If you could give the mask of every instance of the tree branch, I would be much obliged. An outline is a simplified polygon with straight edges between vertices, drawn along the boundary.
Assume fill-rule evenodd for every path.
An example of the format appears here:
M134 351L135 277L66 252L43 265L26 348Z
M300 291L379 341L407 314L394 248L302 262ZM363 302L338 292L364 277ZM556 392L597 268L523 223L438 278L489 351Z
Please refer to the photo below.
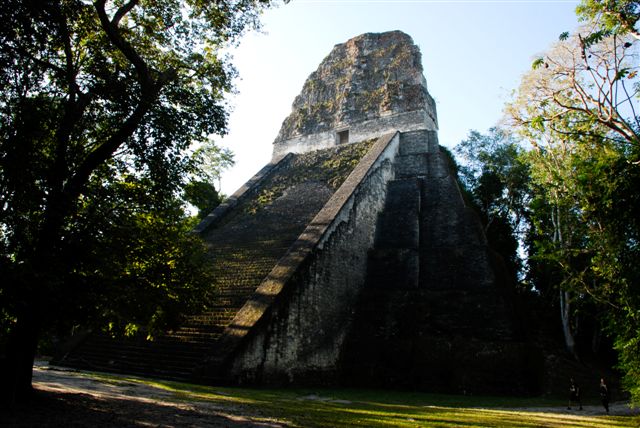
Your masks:
M135 67L138 76L138 80L144 91L150 91L153 85L153 81L148 67L145 61L136 51L122 36L119 31L118 23L123 16L134 7L138 0L132 0L124 6L119 9L117 13L118 20L110 21L105 9L106 0L97 0L94 4L103 29L109 39Z
M612 118L611 120L605 120L599 115L595 115L592 111L587 108L576 107L563 103L554 96L554 102L561 107L565 109L582 113L595 118L597 122L617 133L632 144L638 144L636 134L628 127L624 121L620 122Z
M65 197L71 201L79 196L93 171L113 155L116 150L135 132L141 121L152 105L152 100L143 100L137 106L131 115L125 121L120 128L103 143L87 155L83 162L79 165L75 173L65 187Z
M139 2L139 0L132 0L127 3L118 9L114 15L113 19L111 20L111 24L116 27L119 25L120 20L136 6Z
M619 11L608 9L604 6L602 13L612 16L621 23L621 25L624 29L626 31L634 37L635 39L640 40L640 32L636 31L635 29L633 20L623 13Z
M46 69L49 69L62 78L64 78L65 74L65 69L57 65L37 57L29 52L21 48L5 44L5 47L14 52L16 55L28 58L30 60L35 62L39 65Z

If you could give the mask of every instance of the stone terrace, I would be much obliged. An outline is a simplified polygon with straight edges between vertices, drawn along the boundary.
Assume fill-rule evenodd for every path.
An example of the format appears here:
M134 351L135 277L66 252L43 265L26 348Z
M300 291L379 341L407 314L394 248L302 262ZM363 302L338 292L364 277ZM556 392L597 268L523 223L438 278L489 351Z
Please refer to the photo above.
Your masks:
M208 244L216 276L214 297L207 305L206 312L187 318L182 327L150 342L138 337L121 340L115 340L96 334L89 335L73 351L54 362L62 365L175 379L190 379L205 357L216 354L216 342L232 319L291 245L344 181L372 145L373 140L285 157L270 174L245 192L237 204L201 234Z

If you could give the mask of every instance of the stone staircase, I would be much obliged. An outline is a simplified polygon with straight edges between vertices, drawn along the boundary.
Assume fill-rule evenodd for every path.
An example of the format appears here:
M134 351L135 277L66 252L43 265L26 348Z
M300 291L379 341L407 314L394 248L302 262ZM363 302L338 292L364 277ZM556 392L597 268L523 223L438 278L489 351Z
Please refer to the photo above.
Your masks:
M135 337L114 339L102 334L90 334L71 353L53 362L62 365L92 370L123 373L176 380L193 380L194 373L201 365L204 359L217 351L216 343L242 306L251 297L259 283L274 265L288 247L289 241L281 242L271 241L269 246L261 242L249 242L245 240L234 247L234 252L241 248L262 249L260 258L254 254L251 261L238 261L229 256L227 261L216 264L216 270L220 283L215 298L206 311L186 318L179 328L161 335L151 342L141 335ZM212 249L212 256L216 259L216 253L233 255L225 246Z
M216 284L212 285L216 291L205 312L186 318L179 328L158 336L154 341L148 341L143 334L128 338L115 339L95 332L76 339L71 350L55 358L53 364L93 370L124 373L168 379L202 381L203 362L213 356L219 356L219 340L240 309L254 293L258 286L302 232L371 145L371 141L307 154L287 157L279 167L278 174L268 177L213 227L201 234L209 246ZM209 377L206 381L213 382L219 380Z

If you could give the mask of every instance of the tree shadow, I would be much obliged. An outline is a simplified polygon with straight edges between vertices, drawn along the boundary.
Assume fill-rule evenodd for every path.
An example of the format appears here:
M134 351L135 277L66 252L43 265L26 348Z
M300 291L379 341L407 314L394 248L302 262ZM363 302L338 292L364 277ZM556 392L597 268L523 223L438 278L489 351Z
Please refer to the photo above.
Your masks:
M0 427L30 428L35 427L51 428L84 427L98 428L117 427L121 428L151 426L156 427L178 427L182 426L197 427L281 427L286 425L268 421L263 422L241 415L244 409L240 407L236 409L204 407L187 402L179 404L167 402L163 403L131 397L98 397L88 394L41 390L37 389L29 402L20 404L0 411ZM234 414L225 413L232 410Z

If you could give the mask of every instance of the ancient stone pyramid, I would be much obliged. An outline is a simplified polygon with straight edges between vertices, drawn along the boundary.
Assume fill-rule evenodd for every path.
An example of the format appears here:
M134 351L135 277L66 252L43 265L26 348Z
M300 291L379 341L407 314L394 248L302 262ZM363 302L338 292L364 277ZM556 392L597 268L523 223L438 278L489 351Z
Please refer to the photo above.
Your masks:
M208 382L293 383L407 387L433 391L526 393L535 390L536 355L521 338L506 275L499 258L489 250L478 219L465 205L445 152L438 145L435 103L427 91L419 50L408 35L396 31L379 34L363 34L335 47L306 82L274 142L273 160L204 220L196 229L210 245L212 261L218 273L217 292L206 313L188 319L183 327L149 343L140 338L117 342L92 334L84 339L58 363L88 368Z

